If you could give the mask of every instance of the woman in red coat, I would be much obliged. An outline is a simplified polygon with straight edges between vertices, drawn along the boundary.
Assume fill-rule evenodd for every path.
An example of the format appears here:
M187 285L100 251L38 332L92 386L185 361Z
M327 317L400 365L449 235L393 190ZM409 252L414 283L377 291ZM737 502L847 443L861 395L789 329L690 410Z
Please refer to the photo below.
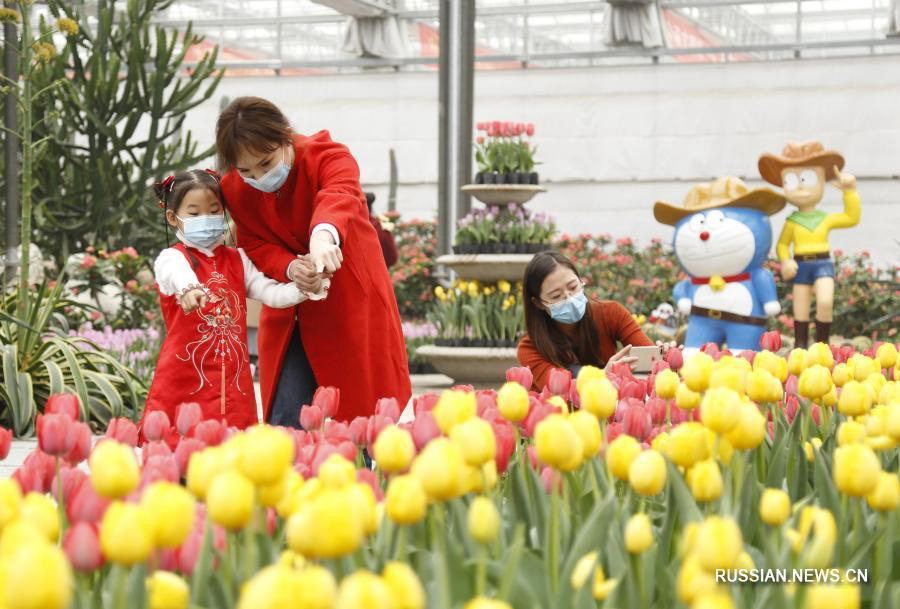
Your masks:
M341 391L338 419L347 421L372 414L378 398L394 397L404 406L411 396L406 351L398 309L375 229L370 222L366 202L360 187L358 165L346 147L331 140L327 130L308 137L294 133L281 111L269 101L252 96L235 99L219 116L216 132L217 150L222 167L228 171L221 182L225 203L235 222L237 242L261 271L276 280L293 281L305 292L316 293L326 277L332 282L326 299L308 301L289 309L262 308L259 332L259 370L265 420L273 424L299 427L299 409L310 402L317 386L335 386ZM307 254L314 267L294 261Z

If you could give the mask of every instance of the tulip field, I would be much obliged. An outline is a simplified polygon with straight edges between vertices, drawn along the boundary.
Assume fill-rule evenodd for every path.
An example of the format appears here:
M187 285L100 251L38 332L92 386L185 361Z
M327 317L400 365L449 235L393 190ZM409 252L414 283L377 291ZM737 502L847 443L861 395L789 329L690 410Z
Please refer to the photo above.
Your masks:
M512 368L496 392L462 387L414 398L414 420L400 423L401 407L394 399L379 400L374 416L338 423L339 392L323 387L303 413L304 431L262 426L238 431L201 418L197 404L181 404L174 422L158 411L139 430L127 419L114 419L105 436L94 442L75 395L52 395L37 422L38 447L10 479L0 480L0 608L300 609L713 608L897 609L900 605L900 365L895 344L881 344L867 353L819 344L782 354L770 335L762 352L733 354L711 347L685 361L674 349L647 379L635 378L627 367L582 368L577 378L556 369L543 393L533 393L528 368ZM9 434L0 434L0 454L8 452Z

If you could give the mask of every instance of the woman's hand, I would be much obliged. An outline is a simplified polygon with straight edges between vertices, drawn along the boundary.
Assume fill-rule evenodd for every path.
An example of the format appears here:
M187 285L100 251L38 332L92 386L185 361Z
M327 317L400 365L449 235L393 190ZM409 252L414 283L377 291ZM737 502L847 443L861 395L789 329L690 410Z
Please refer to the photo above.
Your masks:
M298 256L298 258L291 262L288 270L288 274L291 280L295 282L302 291L315 294L321 290L322 286L322 279L331 277L330 273L325 274L317 273L314 265L309 256Z
M327 230L318 230L312 236L310 240L310 258L314 266L314 270L320 273L325 271L329 273L333 273L341 268L343 257L340 247L335 244L334 238Z
M179 304L185 313L189 313L198 308L206 307L207 301L207 296L205 291L199 288L193 288L182 295L179 300Z
M606 368L611 368L614 364L623 363L627 363L631 369L638 358L635 356L630 356L631 345L626 345L624 348L609 358L606 365Z

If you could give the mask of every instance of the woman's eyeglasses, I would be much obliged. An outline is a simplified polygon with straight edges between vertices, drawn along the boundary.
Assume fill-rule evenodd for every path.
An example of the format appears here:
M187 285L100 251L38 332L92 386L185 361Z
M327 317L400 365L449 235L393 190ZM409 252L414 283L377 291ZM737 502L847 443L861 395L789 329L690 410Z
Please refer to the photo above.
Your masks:
M546 307L550 307L564 302L568 299L581 293L584 289L585 282L582 278L579 283L579 284L574 290L565 292L562 296L558 298L551 302L549 302L542 300L541 301Z

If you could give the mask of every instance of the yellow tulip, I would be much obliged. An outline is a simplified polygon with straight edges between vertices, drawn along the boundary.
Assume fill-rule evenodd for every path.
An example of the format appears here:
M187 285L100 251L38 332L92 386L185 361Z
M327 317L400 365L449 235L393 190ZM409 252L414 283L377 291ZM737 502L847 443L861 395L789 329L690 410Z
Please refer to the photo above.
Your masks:
M324 486L319 478L310 478L310 479L297 485L289 497L285 497L279 508L286 514L285 518L296 512L301 506L313 500L324 490Z
M90 476L91 483L98 494L109 499L116 499L124 497L131 493L137 486L140 478L140 471L132 448L111 439L107 439L100 442L93 450L89 458Z
M807 460L811 462L814 461L815 453L813 449L821 449L822 441L820 438L816 437L810 441L804 443L804 449Z
M469 535L476 541L482 544L487 545L493 543L496 539L498 535L500 526L500 515L493 501L486 497L480 496L475 498L469 507L467 520Z
M682 378L689 389L695 392L702 393L707 389L713 368L713 359L707 354L703 352L698 352L686 360L680 371Z
M516 382L507 382L501 388L497 396L497 402L499 410L502 416L508 420L515 422L521 421L527 416L529 409L529 397L528 390Z
M632 463L642 451L641 446L635 438L626 434L621 434L608 446L606 453L606 461L613 475L621 480L629 480L629 470Z
M877 403L881 405L887 405L896 400L900 400L900 384L895 381L890 381L884 383L879 392Z
M282 565L271 565L256 573L241 589L237 609L292 609L299 606L298 599L304 596L301 575L296 571Z
M893 440L900 442L900 400L898 400L889 405L886 415L885 431Z
M100 527L100 542L102 551L107 560L124 565L132 565L143 562L148 558L153 549L154 530L152 521L144 508L136 504L113 501L104 514Z
M579 395L582 408L600 419L606 419L614 413L618 400L618 392L616 388L606 377L587 380L579 391Z
M636 513L630 517L625 526L624 536L626 549L633 554L639 554L649 549L653 542L653 535L650 521L646 514L642 513Z
M697 534L695 549L700 565L708 571L713 572L717 569L734 569L743 548L743 540L740 528L734 520L717 516L710 516L701 524Z
M789 373L799 377L800 375L808 365L807 351L802 348L794 348L789 354L787 360L787 365Z
M412 474L416 476L428 495L434 500L443 501L455 498L465 492L463 487L465 468L465 463L461 448L446 438L437 438L428 443L423 450L413 462Z
M393 609L394 605L393 597L390 589L383 579L365 570L359 570L344 578L339 585L338 596L334 609Z
M900 481L896 473L881 471L876 484L872 491L867 496L867 500L871 508L883 512L893 512L900 504Z
M473 417L451 428L450 439L460 447L465 461L469 466L480 467L489 461L495 459L496 449L496 441L492 426L485 420L478 417Z
M838 400L837 389L833 384L830 389L821 399L821 405L826 406L824 407L832 408L837 404Z
M878 475L881 470L880 461L871 448L862 444L852 444L836 448L834 455L833 477L836 485L841 492L854 497L862 497L872 492L878 481Z
M365 514L360 514L350 489L338 489L326 488L314 500L301 506L290 518L287 525L287 538L291 549L310 558L336 558L350 554L357 550L362 543L365 533Z
M0 536L0 561L12 557L23 547L31 545L40 545L48 543L45 534L37 525L30 521L22 519L18 519L9 523ZM0 562L0 576L2 576L2 562ZM2 581L0 581L0 595L2 595Z
M406 471L409 467L415 455L415 445L410 432L395 425L390 425L380 432L374 444L374 456L377 466L386 473L396 473Z
M619 580L615 579L606 579L603 569L599 564L595 569L592 590L592 595L595 600L600 601L604 601L616 586Z
M675 397L680 381L678 375L674 370L669 369L665 369L656 374L655 385L656 392L659 397L666 399L671 399Z
M713 575L700 566L699 561L695 554L690 554L684 560L679 571L676 585L676 589L679 599L687 605L691 605L695 600L706 596L718 590L717 584Z
M755 370L748 374L747 379L747 395L754 401L760 403L768 402L772 392L773 382L778 383L777 379L767 370L761 368Z
M445 390L433 410L438 426L445 435L449 435L451 429L456 425L476 416L477 407L475 394L470 392L451 390Z
M580 465L583 455L583 448L581 439L571 424L563 414L553 414L540 421L535 430L535 444L538 457L540 461L560 471L572 471Z
M848 362L852 369L855 380L859 381L863 381L873 373L879 372L880 368L880 364L871 358L859 353L855 353Z
M863 424L856 421L849 420L844 422L839 426L837 434L837 442L839 446L843 446L849 444L864 442L866 437L866 428Z
M466 465L466 469L464 487L464 493L484 493L495 488L498 482L498 478L495 461L492 459L479 468L477 468Z
M32 522L43 532L49 542L56 542L60 532L60 525L58 509L56 503L49 496L34 492L30 492L24 498L21 504L20 518Z
M805 609L859 609L861 605L861 595L859 585L845 582L840 584L813 584L806 590Z
M193 453L188 464L186 480L188 489L200 500L204 501L210 484L215 477L227 468L224 449L217 447L210 447L200 451Z
M729 595L722 592L718 592L716 593L702 596L696 599L691 608L692 609L734 609L734 605Z
M594 551L586 554L577 561L570 578L570 584L573 589L577 590L583 587L589 577L595 568L598 557L598 552Z
M394 600L394 609L423 609L426 605L426 595L423 587L418 577L409 565L403 562L391 561L385 565L382 576Z
M377 507L377 501L372 487L365 483L359 482L348 486L342 490L347 501L353 508L356 512L358 517L362 520L364 533L368 535L377 531L379 522Z
M185 609L188 605L190 593L188 585L184 579L173 573L159 570L154 572L147 580L148 604L149 609Z
M206 499L206 503L210 519L217 524L230 531L237 531L248 525L253 514L255 490L252 482L240 472L231 469L216 475L209 487Z
M802 396L811 399L819 399L829 392L833 384L829 370L822 365L816 364L803 370L799 378L798 387L798 393Z
M722 365L722 361L715 363L709 382L709 389L722 387L730 389L742 395L746 392L746 380L747 372L736 365ZM741 361L746 361L741 358Z
M237 465L241 474L258 486L274 484L284 476L285 471L293 465L295 447L293 438L283 430L276 427L265 425L257 425L244 432L244 440L241 445Z
M18 548L14 555L3 567L6 582L0 598L0 604L6 609L65 609L71 605L74 589L74 581L70 565L62 549L55 545L46 542L26 544Z
M277 508L282 501L287 493L296 489L297 485L295 481L298 475L296 471L289 467L275 484L267 485L262 485L257 488L257 498L261 506Z
M576 389L580 396L585 386L589 382L595 380L601 380L606 378L605 372L601 369L591 365L586 365L581 367L576 378Z
M765 370L771 374L782 383L787 379L788 373L788 368L787 361L782 357L769 351L760 351L755 357L752 366L754 370Z
M818 342L809 347L807 354L808 354L808 365L821 365L830 370L834 365L834 357L830 347L824 343Z
M732 430L738 423L740 415L740 395L735 391L725 387L710 388L703 397L701 408L701 420L706 427L719 434L724 434Z
M0 479L0 531L10 522L18 518L21 509L22 495L21 490L17 482L11 478Z
M650 496L655 495L662 491L666 481L666 463L662 455L656 451L651 449L642 452L634 459L629 468L629 482L638 495Z
M669 434L666 432L660 432L653 440L651 443L651 448L663 454L664 455L669 456L669 446L668 448Z
M697 501L702 502L713 501L721 496L723 488L723 482L719 466L715 461L709 460L699 462L688 471L688 481L692 494Z
M791 511L790 499L787 493L781 489L767 488L763 493L761 497L759 509L761 519L767 524L771 526L781 526L787 519L790 515Z
M599 451L602 440L600 426L597 418L592 414L584 410L579 410L572 413L568 418L569 422L582 441L582 451L583 459L588 459L596 455Z
M676 405L683 410L692 410L696 408L700 405L702 396L700 393L691 390L685 383L681 383L676 390L676 397L675 395Z
M668 441L666 443L666 454L674 463L686 469L691 467L696 463L708 458L710 454L707 444L703 426L699 422L692 421L681 424L673 428Z
M897 350L894 344L886 341L879 346L876 352L876 358L883 369L891 368L895 366L898 360L897 354Z
M760 445L765 437L767 419L754 403L749 401L743 401L740 406L738 423L731 431L726 434L727 439L733 447L739 450L750 450Z
M301 607L305 609L331 609L335 601L337 590L337 582L329 570L324 567L313 565L309 565L300 570L297 578L299 591L299 595L291 607Z
M464 609L513 609L512 606L505 602L484 597L477 597L468 602L464 607Z
M427 505L427 495L418 478L410 474L393 477L388 485L385 497L385 507L388 517L397 524L404 525L414 524L422 520L425 516Z
M336 453L329 456L322 464L319 469L318 476L324 488L339 489L344 488L356 482L357 478L355 465L341 455Z
M842 388L849 380L853 379L853 372L847 363L839 363L832 369L832 378L835 385Z
M154 545L160 548L176 548L181 545L193 529L195 516L195 501L191 494L184 487L165 481L159 481L149 486L144 492L140 503L145 509L153 527Z

